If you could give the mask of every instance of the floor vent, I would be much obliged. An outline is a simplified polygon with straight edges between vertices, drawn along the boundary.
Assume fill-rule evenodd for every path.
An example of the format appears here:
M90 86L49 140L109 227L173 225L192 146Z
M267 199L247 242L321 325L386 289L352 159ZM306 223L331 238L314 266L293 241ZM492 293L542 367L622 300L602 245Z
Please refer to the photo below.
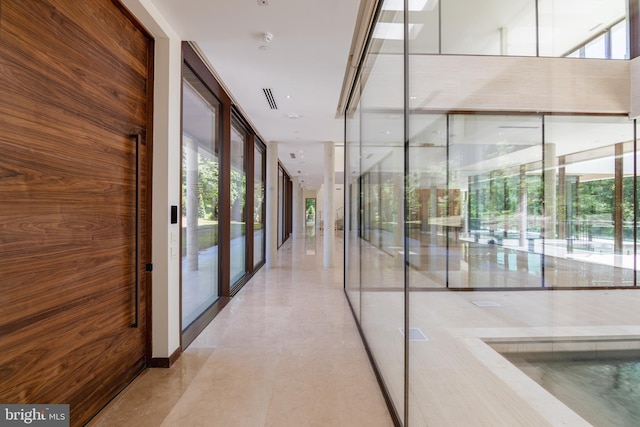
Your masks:
M262 88L270 108L273 109L278 109L277 105L274 98L272 91L270 88Z
M429 341L428 339L421 330L422 329L416 328L409 328L409 341ZM404 328L399 328L401 334L404 338Z
M493 301L473 301L473 304L479 307L498 307L502 306L498 303Z

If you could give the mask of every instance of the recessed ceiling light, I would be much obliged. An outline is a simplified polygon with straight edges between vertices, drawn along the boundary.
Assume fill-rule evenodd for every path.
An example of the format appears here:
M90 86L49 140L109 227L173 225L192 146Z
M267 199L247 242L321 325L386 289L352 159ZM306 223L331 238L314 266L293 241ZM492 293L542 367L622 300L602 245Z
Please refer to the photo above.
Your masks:
M292 114L287 114L287 117L290 119L299 119L301 116L298 114L290 113Z
M288 99L291 99L291 95L286 95L287 100Z

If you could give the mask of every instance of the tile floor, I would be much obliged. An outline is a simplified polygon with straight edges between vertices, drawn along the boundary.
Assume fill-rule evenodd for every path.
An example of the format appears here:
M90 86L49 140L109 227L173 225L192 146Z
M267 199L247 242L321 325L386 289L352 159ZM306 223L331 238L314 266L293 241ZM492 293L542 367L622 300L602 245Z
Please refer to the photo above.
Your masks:
M149 369L141 375L91 422L90 426L206 426L210 427L305 426L328 426L371 427L393 425L360 338L343 291L341 241L336 244L336 268L322 269L322 237L310 234L302 237L289 239L278 252L278 269L262 268L191 345L171 369Z

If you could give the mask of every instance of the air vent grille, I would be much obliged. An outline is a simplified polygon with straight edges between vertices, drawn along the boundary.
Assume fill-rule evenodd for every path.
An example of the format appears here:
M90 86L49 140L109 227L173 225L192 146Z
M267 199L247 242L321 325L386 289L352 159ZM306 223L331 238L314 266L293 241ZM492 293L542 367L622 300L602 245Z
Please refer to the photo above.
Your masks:
M277 105L274 98L272 91L270 88L262 88L270 108L276 110L274 109L278 109Z
M292 159L296 159L296 157L295 153L289 153L289 154Z

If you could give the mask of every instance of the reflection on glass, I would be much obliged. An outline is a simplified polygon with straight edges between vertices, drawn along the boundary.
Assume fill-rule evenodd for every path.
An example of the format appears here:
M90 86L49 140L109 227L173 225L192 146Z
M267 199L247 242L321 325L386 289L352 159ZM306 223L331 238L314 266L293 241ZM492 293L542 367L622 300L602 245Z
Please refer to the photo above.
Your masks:
M572 0L538 0L539 20L539 55L559 57L564 56L589 43L601 33L611 27L626 16L626 0L589 1L579 2ZM602 57L604 38L590 47L596 56L584 55L593 58L605 58L606 55Z
M246 273L246 245L245 240L246 230L245 226L246 218L246 211L245 207L246 201L246 164L245 160L246 144L246 132L240 125L234 122L232 125L231 138L231 169L230 190L231 198L230 205L231 231L230 254L230 282L232 286L239 279Z
M447 233L450 225L454 227L462 225L460 191L448 191L447 142L447 123L445 115L412 114L410 120L409 174L407 180L407 222L409 253L409 262L412 267L409 271L411 287L445 287L447 282ZM451 258L459 263L459 255ZM457 271L460 269L449 265L453 269Z
M184 330L218 298L218 196L219 162L217 151L218 102L187 66L183 66L184 80L183 84L182 187L182 324Z
M492 0L480 2L476 0L442 0L441 5L441 45L443 54L507 55L518 56L536 56L536 21L535 0ZM421 53L421 48L410 41L411 53Z
M585 49L585 57L588 58L601 59L605 59L607 54L606 53L606 43L605 36L603 35L598 37L592 41L586 44Z
M394 54L397 45L387 40L379 46L379 54L369 56L364 65L367 77L367 86L363 89L360 100L360 119L359 144L347 148L353 155L359 151L360 190L362 195L360 231L364 239L360 243L360 314L362 321L362 329L369 338L369 346L373 356L385 376L393 379L387 382L392 401L399 408L403 407L404 393L402 379L404 374L403 339L400 330L404 325L404 297L401 291L404 286L404 202L404 151L403 82L404 70L402 56ZM402 14L393 18L401 23Z
M264 172L265 156L265 152L256 145L254 148L254 202L253 207L254 211L253 215L254 227L254 241L253 245L254 255L254 267L265 260L265 231L264 212L265 190L265 177Z
M545 252L545 286L617 286L633 284L634 241L633 232L633 171L634 165L633 144L633 129L627 118L564 116L545 117L545 142L554 156L545 156L546 170L553 173L545 175L546 227Z
M611 59L629 59L629 47L628 38L627 20L622 21L611 28Z
M345 273L346 277L345 286L350 301L357 318L360 319L360 253L361 247L360 238L362 238L361 229L361 214L360 207L362 202L360 198L361 191L360 150L360 109L358 105L351 107L347 114L345 125L346 129L345 154L345 198L347 204L345 218ZM359 83L355 90L359 93Z
M605 348L638 346L635 330L640 321L636 305L637 195L633 124L626 117L546 115L531 112L500 114L485 111L446 114L427 102L411 102L425 99L422 53L535 55L535 3L540 9L540 56L625 56L628 49L625 1L511 0L440 0L434 8L441 17L441 38L433 37L433 26L424 25L416 37L410 30L407 53L400 41L379 32L364 60L361 75L367 77L354 88L355 105L348 106L345 123L346 165L345 176L351 237L347 239L345 287L396 414L406 425L493 425L499 417L501 425L553 425L558 408L541 410L518 392L535 390L506 371L501 351L569 353L571 358L576 350L592 353L602 340ZM387 1L379 19L387 23L402 23L402 15ZM412 9L408 14L414 29L426 23L427 9ZM570 413L565 424L580 424L573 417ZM430 42L420 39L425 30L430 32ZM426 336L429 341L416 341L410 337ZM404 339L405 321L411 329ZM456 396L443 404L443 396Z
M459 212L463 212L462 201L467 200L467 217L456 223L459 229L449 234L448 245L450 253L458 255L461 265L457 272L450 268L449 287L541 286L541 232L544 226L540 196L542 177L541 167L542 155L542 127L541 118L536 116L494 116L452 115L450 121L449 171L454 171L448 178L450 196L457 200L449 203ZM453 266L459 265L454 261Z

